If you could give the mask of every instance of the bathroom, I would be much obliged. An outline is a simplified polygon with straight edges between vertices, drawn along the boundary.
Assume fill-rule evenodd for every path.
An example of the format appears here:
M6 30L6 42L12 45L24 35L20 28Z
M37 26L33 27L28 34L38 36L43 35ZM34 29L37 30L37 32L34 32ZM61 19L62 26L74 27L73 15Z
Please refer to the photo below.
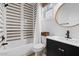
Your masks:
M78 50L79 48L79 29L78 31L79 27L79 23L78 18L79 12L78 14L79 6L78 8L79 4L79 3L0 3L0 56L79 56ZM71 50L72 48L72 52Z

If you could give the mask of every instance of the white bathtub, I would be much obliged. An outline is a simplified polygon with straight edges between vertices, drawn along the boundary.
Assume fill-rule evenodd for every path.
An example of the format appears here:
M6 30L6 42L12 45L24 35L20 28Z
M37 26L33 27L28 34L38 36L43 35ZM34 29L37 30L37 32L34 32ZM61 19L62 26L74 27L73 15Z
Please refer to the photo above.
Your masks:
M31 43L27 44L26 40L15 40L17 41L8 42L8 44L5 48L3 47L0 48L0 56L23 56L28 55L34 52L32 50L33 43Z

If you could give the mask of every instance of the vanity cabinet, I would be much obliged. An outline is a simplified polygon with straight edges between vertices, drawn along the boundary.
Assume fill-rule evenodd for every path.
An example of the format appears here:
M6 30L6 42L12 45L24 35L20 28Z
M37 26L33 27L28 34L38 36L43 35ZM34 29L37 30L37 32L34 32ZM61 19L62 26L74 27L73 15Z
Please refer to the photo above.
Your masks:
M47 42L46 46L47 52L47 56L79 56L79 47L78 47L68 44L60 42L50 39L47 38Z

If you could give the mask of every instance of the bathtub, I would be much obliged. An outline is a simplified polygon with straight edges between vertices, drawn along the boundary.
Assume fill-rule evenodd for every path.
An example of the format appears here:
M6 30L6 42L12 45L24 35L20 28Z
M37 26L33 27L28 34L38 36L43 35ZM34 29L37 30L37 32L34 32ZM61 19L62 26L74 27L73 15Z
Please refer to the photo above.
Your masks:
M4 46L0 47L0 56L26 56L32 54L33 53L32 49L33 51L32 47L33 43L27 43L26 40L18 40L14 41L8 42L8 46L7 44L4 48Z

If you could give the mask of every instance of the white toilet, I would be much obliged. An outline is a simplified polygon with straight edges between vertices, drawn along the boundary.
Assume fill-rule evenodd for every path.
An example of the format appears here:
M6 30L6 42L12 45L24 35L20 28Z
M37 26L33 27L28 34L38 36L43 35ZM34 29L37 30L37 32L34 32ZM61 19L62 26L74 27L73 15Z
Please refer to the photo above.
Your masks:
M38 52L39 54L45 47L45 45L41 43L39 43L33 46L33 51L35 52L35 56L38 56Z

